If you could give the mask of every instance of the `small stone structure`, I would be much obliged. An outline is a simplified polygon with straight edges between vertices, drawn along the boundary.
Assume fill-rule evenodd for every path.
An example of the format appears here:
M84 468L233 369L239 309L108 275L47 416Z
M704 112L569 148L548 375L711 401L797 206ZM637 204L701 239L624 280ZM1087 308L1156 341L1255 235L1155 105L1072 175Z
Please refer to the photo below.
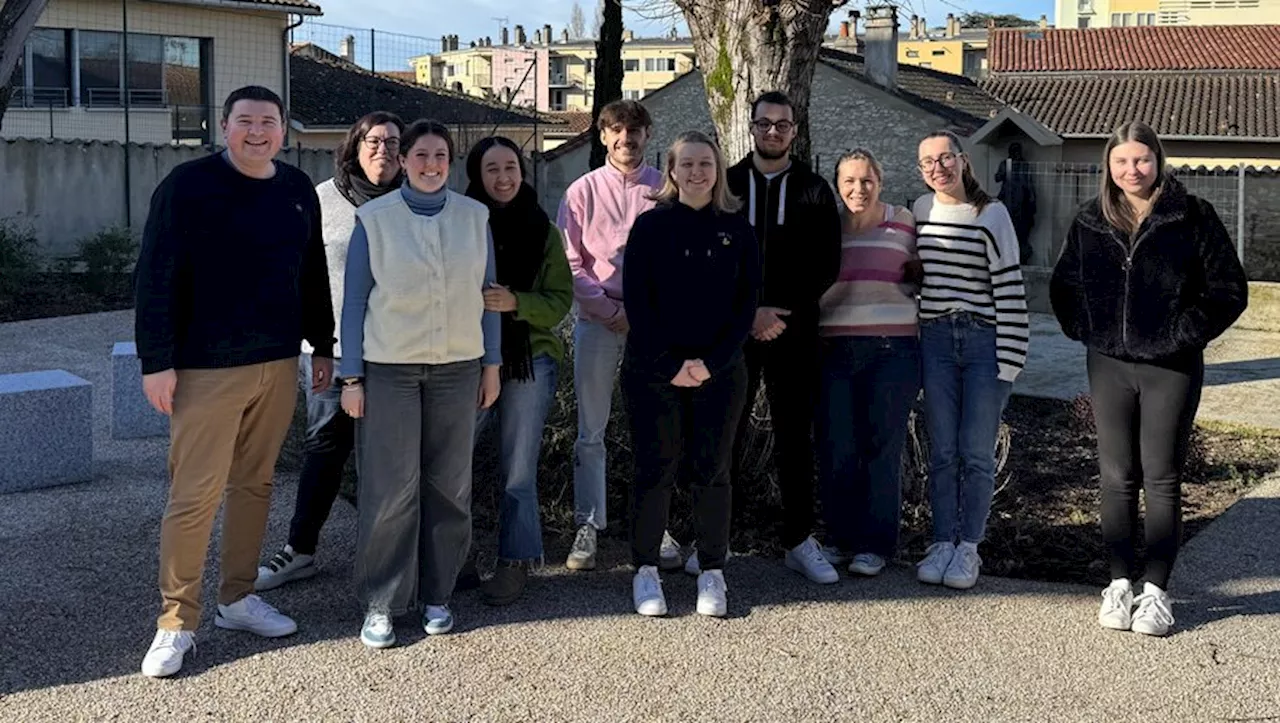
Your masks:
M63 370L45 370L35 372L0 375L0 493L16 492L90 480L92 475L93 441L92 416L92 383Z
M169 433L169 418L152 407L143 393L141 365L136 353L136 342L116 342L112 351L112 439L131 439L153 437L167 437Z

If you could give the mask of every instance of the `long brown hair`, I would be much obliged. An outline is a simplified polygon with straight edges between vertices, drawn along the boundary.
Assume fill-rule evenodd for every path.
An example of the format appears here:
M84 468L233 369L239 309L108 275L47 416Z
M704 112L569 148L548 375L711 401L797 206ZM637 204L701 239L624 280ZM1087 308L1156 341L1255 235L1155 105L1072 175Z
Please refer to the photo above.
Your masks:
M1131 121L1117 128L1105 145L1102 158L1103 171L1100 186L1099 200L1103 216L1109 225L1121 231L1129 238L1135 235L1144 217L1136 211L1112 178L1110 170L1110 157L1113 150L1118 146L1128 142L1136 142L1145 145L1155 153L1156 176L1147 212L1154 207L1164 185L1166 169L1166 155L1158 135L1150 126L1140 121Z
M723 155L718 145L704 133L697 131L688 131L681 134L672 144L667 153L663 185L659 191L649 194L648 198L660 202L673 202L679 199L679 190L672 176L679 150L686 144L703 144L712 149L716 165L716 180L711 192L713 209L721 213L735 213L741 206L741 201L728 190L727 170Z
M934 138L947 138L954 153L963 159L964 165L961 178L967 201L973 204L979 214L993 201L992 197L985 191L972 171L972 165L968 155L964 150L959 137L950 131L938 130L927 135L923 140L928 140Z

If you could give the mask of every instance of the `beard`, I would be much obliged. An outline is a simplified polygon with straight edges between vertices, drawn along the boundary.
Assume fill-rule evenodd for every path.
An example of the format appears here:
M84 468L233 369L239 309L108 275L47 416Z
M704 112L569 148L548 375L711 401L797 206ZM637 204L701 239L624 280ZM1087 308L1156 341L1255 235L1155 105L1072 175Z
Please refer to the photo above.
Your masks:
M758 155L766 160L778 160L788 155L792 144L786 144L780 149L775 151L762 147L759 143L755 143L755 151Z

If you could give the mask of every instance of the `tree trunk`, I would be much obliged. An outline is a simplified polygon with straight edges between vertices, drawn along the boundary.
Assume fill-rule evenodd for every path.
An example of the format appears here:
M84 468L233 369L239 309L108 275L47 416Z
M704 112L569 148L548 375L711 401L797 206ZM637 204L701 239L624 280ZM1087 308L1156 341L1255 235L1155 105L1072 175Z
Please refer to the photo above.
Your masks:
M622 61L623 29L622 8L620 0L602 0L602 19L596 43L596 54L594 72L594 94L591 129L595 128L602 109L609 103L622 98L622 86L624 73ZM593 133L591 142L590 169L600 168L605 163L606 151L600 140L598 133Z
M14 90L10 83L15 68L22 55L27 38L47 6L48 0L4 0L3 7L0 7L0 123L1 125Z
M848 0L676 0L689 26L705 82L708 103L722 149L731 164L753 151L750 129L750 105L758 95L767 91L782 90L794 103L797 134L791 155L804 162L809 162L811 150L808 112L811 88L819 50L831 12L846 4Z

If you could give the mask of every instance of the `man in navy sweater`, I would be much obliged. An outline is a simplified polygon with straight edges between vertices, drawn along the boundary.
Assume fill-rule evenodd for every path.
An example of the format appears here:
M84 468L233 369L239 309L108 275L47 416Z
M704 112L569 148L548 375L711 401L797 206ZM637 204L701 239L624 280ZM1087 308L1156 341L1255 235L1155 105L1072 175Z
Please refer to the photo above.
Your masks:
M217 626L275 638L296 632L296 623L253 594L261 539L265 529L275 463L294 414L299 344L304 338L315 348L311 383L317 391L330 383L334 327L318 200L310 179L299 169L274 160L284 141L284 102L267 88L251 86L236 90L225 100L222 122L226 151L177 166L154 191L136 272L136 339L146 397L156 409L171 417L170 493L161 528L159 583L163 604L154 639L141 667L145 676L162 677L176 673L193 644L201 613L201 579L214 519L225 491Z

